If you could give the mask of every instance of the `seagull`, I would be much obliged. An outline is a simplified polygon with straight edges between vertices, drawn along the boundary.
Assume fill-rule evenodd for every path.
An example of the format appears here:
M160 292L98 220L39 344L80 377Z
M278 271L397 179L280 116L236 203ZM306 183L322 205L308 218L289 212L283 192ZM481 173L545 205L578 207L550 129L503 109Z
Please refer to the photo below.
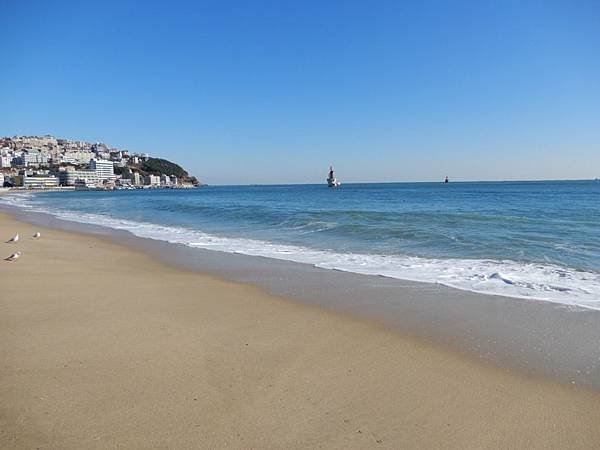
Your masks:
M4 259L7 261L13 261L19 258L22 252L18 251L17 252L12 254L12 255L7 258Z
M17 232L17 234L7 241L5 242L8 243L13 243L18 241L19 239L19 235Z
M36 232L33 236L33 238L38 238L42 235L41 234L40 232Z

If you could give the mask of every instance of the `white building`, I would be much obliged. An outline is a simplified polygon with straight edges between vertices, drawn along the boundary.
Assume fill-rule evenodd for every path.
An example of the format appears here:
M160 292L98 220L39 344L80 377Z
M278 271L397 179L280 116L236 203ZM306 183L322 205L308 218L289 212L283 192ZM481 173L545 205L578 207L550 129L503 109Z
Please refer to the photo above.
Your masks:
M22 162L25 166L47 164L47 156L38 149L28 149L24 150L21 156Z
M61 155L60 154L59 162L73 164L89 164L93 156L91 152L81 151L74 152L67 152Z
M59 172L58 176L60 181L60 184L66 186L75 186L79 182L88 185L99 185L99 180L97 172L93 170L67 170L65 171Z
M114 166L112 161L109 161L97 159L91 159L89 167L97 173L99 180L103 181L106 180L110 180L115 178L114 171Z
M131 175L132 184L136 186L142 185L142 178L139 173L140 172L132 172Z
M160 184L160 177L155 175L149 175L144 177L144 185L151 186L159 186Z
M24 176L23 179L23 187L30 189L41 189L58 187L59 183L59 179L54 176Z
M161 174L160 178L160 182L161 186L169 186L171 185L171 181L169 177L170 176L164 175L166 174Z
M99 149L98 148L95 152L97 159L109 160L110 158L110 153L107 149L106 151Z
M13 157L13 156L8 154L6 155L0 155L0 168L10 168L12 164L11 165Z

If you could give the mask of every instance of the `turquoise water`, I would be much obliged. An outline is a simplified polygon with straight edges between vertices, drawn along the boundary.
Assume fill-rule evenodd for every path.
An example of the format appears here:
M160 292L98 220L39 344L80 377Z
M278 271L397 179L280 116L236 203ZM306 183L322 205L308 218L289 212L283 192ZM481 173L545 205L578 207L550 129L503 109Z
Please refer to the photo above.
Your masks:
M600 181L561 182L517 182L349 184L337 189L314 185L210 187L192 190L154 190L52 193L13 197L12 203L32 209L49 212L66 219L94 223L127 230L141 236L181 243L196 247L292 260L340 270L447 284L462 289L520 297L528 297L593 307L600 305Z

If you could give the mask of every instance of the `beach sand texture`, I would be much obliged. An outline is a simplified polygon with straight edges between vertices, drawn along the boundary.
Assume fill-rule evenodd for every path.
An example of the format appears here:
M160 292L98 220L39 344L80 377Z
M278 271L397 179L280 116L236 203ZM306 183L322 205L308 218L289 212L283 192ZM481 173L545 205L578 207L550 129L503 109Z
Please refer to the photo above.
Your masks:
M3 242L19 231L22 240L15 244L0 244L2 259L19 249L23 254L17 262L0 261L0 448L433 448L600 448L600 393L548 381L524 377L403 336L376 325L267 294L259 289L164 265L141 253L101 238L34 227L0 213L0 236ZM37 231L43 232L40 240L30 238Z

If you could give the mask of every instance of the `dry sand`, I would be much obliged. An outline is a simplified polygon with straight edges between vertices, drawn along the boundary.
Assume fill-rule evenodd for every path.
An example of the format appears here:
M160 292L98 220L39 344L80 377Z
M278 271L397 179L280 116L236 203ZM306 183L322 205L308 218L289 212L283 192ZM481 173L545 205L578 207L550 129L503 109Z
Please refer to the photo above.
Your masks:
M539 379L525 378L405 337L379 326L272 296L256 288L166 266L141 253L97 237L44 229L40 240L29 238L38 229L0 213L0 238L4 241L18 231L23 239L17 244L0 244L0 256L5 257L17 248L24 253L17 262L0 261L0 448L531 448L591 448L600 446L600 394Z

